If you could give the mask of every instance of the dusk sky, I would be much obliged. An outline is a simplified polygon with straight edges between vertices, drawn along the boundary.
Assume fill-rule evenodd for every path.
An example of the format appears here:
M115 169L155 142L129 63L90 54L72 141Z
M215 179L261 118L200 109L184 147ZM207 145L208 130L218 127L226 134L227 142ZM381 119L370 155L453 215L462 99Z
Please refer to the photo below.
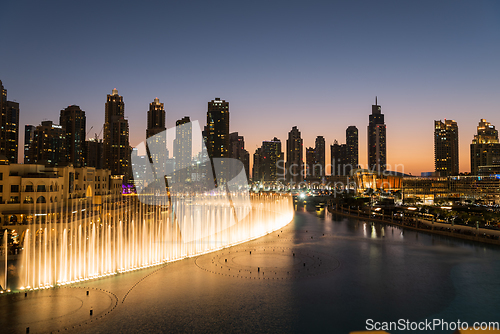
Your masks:
M207 102L217 97L230 102L230 131L245 136L246 148L252 155L264 139L280 138L285 152L287 132L296 124L303 135L305 147L314 146L315 136L325 136L329 160L329 146L335 139L345 143L345 129L350 125L358 126L360 164L367 163L366 140L368 117L377 95L387 124L387 152L389 165L404 164L404 172L418 175L423 171L433 171L433 120L455 119L459 125L460 172L470 172L469 146L481 117L500 128L500 1L369 1L321 2L315 1L139 2L97 2L9 1L2 4L0 14L1 47L0 58L0 79L8 92L8 99L20 102L20 163L26 124L38 125L43 120L59 121L59 111L74 103L86 111L89 138L100 132L104 122L104 102L115 86L124 98L126 115L130 123L130 144L135 146L145 139L146 115L149 104L156 96L165 104L168 128L185 115L206 125Z

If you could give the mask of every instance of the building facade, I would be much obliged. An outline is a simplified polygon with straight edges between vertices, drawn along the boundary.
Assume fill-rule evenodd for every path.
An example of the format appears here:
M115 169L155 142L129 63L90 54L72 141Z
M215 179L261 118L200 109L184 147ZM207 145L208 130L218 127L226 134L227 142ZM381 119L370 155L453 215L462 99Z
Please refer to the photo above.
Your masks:
M91 201L95 204L102 203L101 197L106 196L113 198L121 195L121 179L112 178L109 171L86 167L76 168L72 166L60 167L52 167L36 164L1 164L0 169L0 191L2 195L0 199L0 225L27 224L34 218L34 212L53 212L57 213L71 211L86 201Z
M377 102L377 97L376 100L376 104L372 106L372 113L369 117L369 124L367 128L368 132L367 136L368 140L368 169L381 173L386 170L387 161L386 146L386 127L384 119L384 115L381 111L381 106Z
M157 170L160 169L166 174L167 150L166 125L166 113L164 109L164 104L159 102L159 98L155 98L153 102L149 104L149 109L147 115L147 125L146 134L148 154L150 161L154 165Z
M33 133L33 139L29 151L28 160L34 164L42 164L46 166L66 166L68 162L66 131L61 125L54 124L52 121L43 121L42 124L36 127Z
M229 102L216 98L208 103L206 135L207 137L206 147L210 158L225 158L229 157L229 148L230 144L229 131Z
M285 170L286 177L286 181L291 184L297 184L303 181L304 175L303 143L300 132L297 127L298 126L293 126L291 130L288 134L288 138L286 144L286 172Z
M24 147L24 164L30 164L35 162L31 160L32 156L30 153L30 149L34 137L34 133L36 129L36 127L32 125L25 125Z
M130 162L129 129L128 120L125 119L123 97L119 95L115 87L112 92L112 94L107 95L107 101L105 105L104 139L103 144L104 167L110 170L113 175L125 175L129 176Z
M0 156L4 156L10 163L17 163L18 159L19 124L19 103L7 100L7 91L0 80Z
M480 167L491 166L500 166L500 143L498 137L498 132L492 124L483 119L481 119L477 128L477 133L474 137L470 146L471 175L478 175Z
M443 122L439 120L434 122L434 150L435 172L439 172L441 176L459 175L459 151L458 128L457 123L453 120L446 120Z
M72 105L60 111L60 125L66 130L66 144L67 162L72 164L76 167L81 167L85 166L86 150L85 146L86 134L86 120L85 111L81 110L79 106L75 105Z
M249 179L249 152L245 148L244 137L238 135L238 132L234 132L230 134L230 158L240 160L244 167L247 180ZM236 176L239 172L233 169L230 174L232 176Z

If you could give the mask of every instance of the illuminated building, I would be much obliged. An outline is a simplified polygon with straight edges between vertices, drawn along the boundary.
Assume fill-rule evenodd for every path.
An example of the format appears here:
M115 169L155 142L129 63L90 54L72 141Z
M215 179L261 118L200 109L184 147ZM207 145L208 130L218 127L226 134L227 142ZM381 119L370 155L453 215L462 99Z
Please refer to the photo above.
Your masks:
M176 137L173 144L175 164L175 168L176 182L187 182L191 181L190 177L190 173L192 161L192 126L189 117L186 116L176 122Z
M101 203L101 195L110 195L114 197L121 195L121 181L110 177L110 171L86 167L76 168L72 166L57 167L35 164L5 164L0 166L0 226L28 223L33 217L33 213L36 209L40 210L40 205L46 203L52 208L55 216L87 201L91 200L94 204Z
M321 178L325 176L326 175L325 156L325 140L323 136L317 136L315 142L315 147L314 151L315 157L314 168L314 172L313 176L317 178Z
M478 175L479 167L486 166L493 166L500 165L500 145L498 137L498 132L493 125L492 125L484 119L481 119L477 128L477 133L474 137L470 146L471 174L474 175Z
M346 130L346 144L339 144L337 140L335 140L333 145L330 146L331 154L331 164L332 168L331 173L332 176L345 176L350 175L351 171L358 168L358 129L354 126L349 126Z
M18 149L19 127L19 103L10 101L7 100L7 90L3 86L2 82L0 80L0 156L4 156L10 163L17 163L18 159Z
M60 111L60 124L66 132L66 144L65 142L67 157L67 162L73 164L74 167L81 167L85 166L85 160L86 154L85 150L86 120L85 111L82 111L79 106L72 105Z
M346 174L349 174L352 169L357 169L359 164L358 149L358 130L356 126L349 126L346 130L346 166L347 166L346 170Z
M208 103L207 122L207 134L206 132L207 139L206 146L210 158L218 158L229 157L229 102L216 98Z
M154 102L150 103L147 115L147 123L146 136L148 147L148 155L150 158L150 162L154 165L156 169L161 168L165 176L166 166L168 155L166 146L167 147L166 129L166 114L164 108L164 103L160 103L158 98L154 98Z
M53 124L53 121L43 121L42 124L36 127L33 136L29 152L29 162L36 164L42 164L48 166L64 166L68 165L66 143L66 130L60 125Z
M276 137L269 141L263 141L261 147L255 152L254 157L253 181L274 182L283 180L283 176L278 166L283 166L284 162L284 155L281 149L281 141Z
M286 158L286 181L290 183L299 183L303 181L303 171L304 167L303 154L303 142L300 131L298 129L295 125L288 134L288 138L286 142L287 155Z
M30 150L31 144L33 140L34 134L36 127L32 125L25 125L24 147L24 164L29 164L34 162L29 159L31 159Z
M434 142L434 149L435 171L440 173L440 176L458 175L459 171L459 162L458 131L458 127L456 122L452 120L446 120L444 122L440 121L435 121Z
M382 172L386 170L387 159L386 150L386 126L384 122L384 116L381 112L381 106L377 104L377 97L376 100L376 104L372 106L372 113L369 117L368 134L368 168L373 171Z
M313 172L314 174L314 165L316 161L316 158L315 149L311 147L307 148L306 149L306 179L310 179L314 177Z
M420 202L426 204L433 204L436 200L451 201L479 201L489 204L500 204L500 178L495 176L450 176L446 177L407 177L403 178L402 187L402 193L404 201L410 198L416 199Z
M304 152L303 141L299 129L295 126L288 133L288 138L286 142L286 169L285 173L287 182L294 184L300 183L304 178Z
M117 90L113 89L112 94L107 95L107 101L105 105L104 141L103 147L104 149L104 168L111 170L112 175L128 175L130 166L129 163L131 151L129 144L129 125L124 116L124 106L123 97L119 95Z

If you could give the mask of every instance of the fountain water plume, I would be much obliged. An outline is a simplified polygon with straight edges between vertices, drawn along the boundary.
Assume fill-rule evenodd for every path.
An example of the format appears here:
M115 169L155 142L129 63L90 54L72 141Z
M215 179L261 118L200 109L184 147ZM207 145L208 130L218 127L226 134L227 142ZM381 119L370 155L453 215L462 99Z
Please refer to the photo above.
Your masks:
M199 194L193 196L176 196L170 200L164 196L153 197L154 200L142 201L138 195L120 197L119 199L105 198L102 204L95 204L88 200L74 201L70 208L57 208L51 203L35 204L34 218L25 232L21 257L21 280L20 289L43 289L139 269L206 253L253 239L271 232L289 223L293 217L293 202L290 196L277 194L258 194L250 195L250 201L243 207L239 205L229 205L225 193Z

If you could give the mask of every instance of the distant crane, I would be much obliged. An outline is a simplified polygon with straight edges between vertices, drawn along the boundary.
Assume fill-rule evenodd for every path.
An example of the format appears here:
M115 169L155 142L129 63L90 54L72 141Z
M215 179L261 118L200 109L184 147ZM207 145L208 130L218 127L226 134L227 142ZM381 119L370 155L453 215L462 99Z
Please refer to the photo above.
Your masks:
M87 139L90 132L93 128L93 126L91 126L91 127L87 133L86 136Z

